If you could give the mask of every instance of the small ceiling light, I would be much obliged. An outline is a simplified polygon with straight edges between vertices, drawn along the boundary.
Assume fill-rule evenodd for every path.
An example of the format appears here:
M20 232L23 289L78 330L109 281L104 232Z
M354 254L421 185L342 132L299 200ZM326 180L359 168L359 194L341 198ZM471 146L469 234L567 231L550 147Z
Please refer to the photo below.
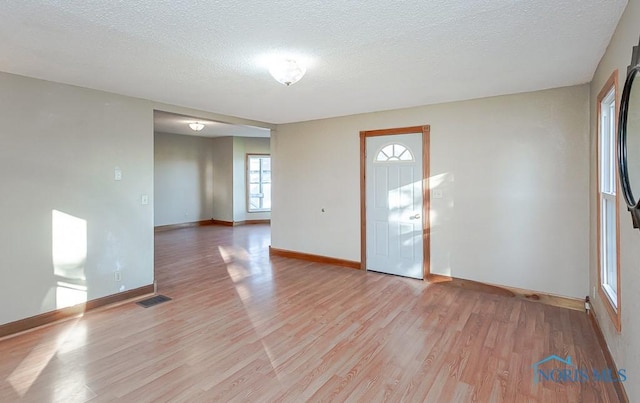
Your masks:
M285 59L274 62L269 70L270 74L279 82L287 86L289 86L297 82L304 76L306 69L293 59Z
M192 130L197 131L201 131L205 126L204 124L197 122L193 122L195 123L190 123L189 126Z

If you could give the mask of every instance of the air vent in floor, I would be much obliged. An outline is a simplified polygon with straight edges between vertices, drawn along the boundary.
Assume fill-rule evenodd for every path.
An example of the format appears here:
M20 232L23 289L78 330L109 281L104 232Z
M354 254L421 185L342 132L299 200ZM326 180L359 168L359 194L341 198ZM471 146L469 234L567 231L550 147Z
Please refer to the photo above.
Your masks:
M170 300L172 299L163 295L157 295L144 300L142 300L137 302L137 304L145 308L147 308Z

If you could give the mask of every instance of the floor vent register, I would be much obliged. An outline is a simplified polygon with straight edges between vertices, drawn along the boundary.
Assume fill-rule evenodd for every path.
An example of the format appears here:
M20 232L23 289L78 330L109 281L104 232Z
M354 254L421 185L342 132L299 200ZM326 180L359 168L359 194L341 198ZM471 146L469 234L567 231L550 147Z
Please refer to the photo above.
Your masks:
M148 308L170 300L172 299L163 295L157 295L137 302L137 304L145 308Z

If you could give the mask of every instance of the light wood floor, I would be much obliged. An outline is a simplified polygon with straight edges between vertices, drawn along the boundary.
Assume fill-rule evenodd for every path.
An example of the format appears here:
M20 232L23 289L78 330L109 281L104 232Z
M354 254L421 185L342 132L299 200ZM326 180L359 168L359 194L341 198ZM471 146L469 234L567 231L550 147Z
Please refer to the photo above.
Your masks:
M579 368L605 368L605 362L585 313L490 294L379 274L268 256L269 226L188 228L156 234L156 273L160 292L174 300L146 309L130 303L0 341L0 401L60 402L231 401L332 401L525 402L617 402L612 384L592 382L559 384L546 381L534 385L532 364L549 355L570 356Z

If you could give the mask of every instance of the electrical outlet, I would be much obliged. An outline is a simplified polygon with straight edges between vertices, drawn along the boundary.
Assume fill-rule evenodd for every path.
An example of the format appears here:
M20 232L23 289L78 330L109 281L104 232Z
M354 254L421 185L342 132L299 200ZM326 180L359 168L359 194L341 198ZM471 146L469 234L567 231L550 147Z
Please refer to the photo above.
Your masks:
M114 172L114 180L118 181L122 180L122 172L120 168L119 167L115 167Z
M114 278L116 282L118 282L122 280L121 272L118 270L114 272Z

